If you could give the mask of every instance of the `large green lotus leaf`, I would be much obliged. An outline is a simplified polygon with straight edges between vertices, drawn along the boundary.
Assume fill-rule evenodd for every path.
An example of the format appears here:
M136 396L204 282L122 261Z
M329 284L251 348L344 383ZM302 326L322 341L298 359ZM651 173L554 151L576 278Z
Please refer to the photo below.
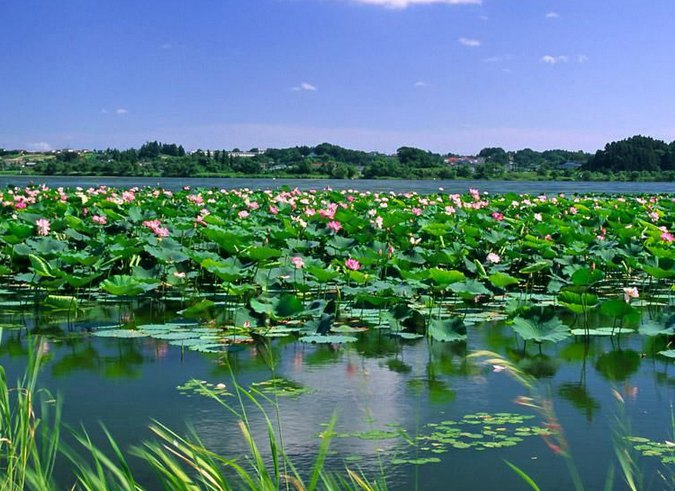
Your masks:
M51 237L44 237L37 240L27 240L26 244L30 247L36 252L41 255L57 254L63 252L67 247L65 242L55 239Z
M491 293L482 283L474 279L470 279L465 281L454 283L449 286L450 290L454 291L464 298L468 298L469 299L479 295L490 295Z
M249 237L230 232L216 226L215 226L202 229L202 233L210 240L214 242L225 251L231 254L234 254L241 250L245 246L249 239Z
M577 286L589 286L596 283L604 278L604 274L601 270L597 269L584 268L580 268L573 273L571 277L572 283Z
M76 310L78 307L78 302L77 298L72 296L56 295L48 295L44 301L44 306L57 310L63 310L67 311Z
M178 263L183 262L189 259L187 255L181 250L181 247L178 243L178 247L168 246L164 245L167 239L164 239L158 247L147 245L143 249L150 255L163 262L174 263Z
M542 260L529 265L523 268L521 268L520 273L525 274L531 274L543 271L544 270L550 268L552 262L547 260Z
M326 246L332 248L337 249L343 251L347 249L354 243L353 239L336 235L332 237L327 241Z
M90 237L82 233L78 232L73 229L69 228L67 228L63 233L64 235L73 240L78 242L82 242L90 239Z
M115 275L101 282L101 288L112 295L123 296L135 296L155 288L159 285L145 282L142 282L131 276L125 275Z
M304 343L319 344L340 344L354 342L358 340L358 338L353 336L341 335L313 335L309 336L303 336L299 338L299 341Z
M275 307L275 315L278 317L289 317L302 312L305 310L303 305L301 301L294 295L284 294L279 299Z
M423 227L422 230L434 236L439 237L446 235L452 230L454 229L454 225L447 223L431 222Z
M437 284L441 286L446 287L451 284L461 282L465 280L465 276L462 272L455 270L444 270L437 268L432 268L428 270L428 276Z
M322 283L326 283L338 277L339 273L333 270L327 269L321 267L315 266L310 266L306 268L307 272L316 278L317 282Z
M675 269L664 269L656 266L646 265L641 265L642 269L647 273L657 279L667 279L675 277Z
M557 343L571 336L570 330L559 318L555 317L547 320L543 320L536 316L530 319L519 317L514 318L512 326L515 332L519 334L525 341L531 340L540 343L546 341Z
M253 311L259 314L273 315L275 310L278 299L267 297L261 296L261 297L250 299L250 306Z
M283 255L283 251L274 248L263 246L255 246L248 249L244 252L244 255L252 260L257 262L264 261L281 257Z
M203 260L200 264L201 267L217 276L222 280L228 282L233 282L239 278L243 270L236 262L230 261L228 262L216 260L209 258Z
M54 270L50 264L44 259L40 257L33 254L29 254L29 259L34 270L37 275L44 277L52 278L56 276Z
M434 319L430 321L428 332L433 339L444 342L450 342L463 341L467 339L467 329L461 318L452 318L450 319Z
M587 293L579 293L568 290L564 290L559 293L558 298L561 303L567 304L571 304L581 306L591 307L596 306L599 300L597 296L593 294Z
M100 258L99 256L90 252L84 251L70 251L60 255L59 258L64 263L71 265L79 264L85 266L91 266L95 264Z
M675 359L675 350L665 350L663 351L659 351L658 354L665 357L673 359Z
M234 312L231 320L236 327L244 327L242 326L251 327L255 327L258 325L258 321L253 317L248 309L244 307L238 307Z
M22 241L32 235L34 230L33 226L15 221L10 221L8 225L8 230L18 241Z
M497 272L490 275L488 279L492 285L500 289L504 289L512 285L518 284L520 280L519 279L502 272Z
M611 317L622 318L630 316L637 317L639 319L640 314L638 310L633 307L622 299L612 299L604 302L600 305L600 312L604 315Z
M79 276L68 274L64 274L64 278L68 284L72 287L77 289L82 288L90 284L95 280L99 278L103 273L94 273L89 275L83 276Z

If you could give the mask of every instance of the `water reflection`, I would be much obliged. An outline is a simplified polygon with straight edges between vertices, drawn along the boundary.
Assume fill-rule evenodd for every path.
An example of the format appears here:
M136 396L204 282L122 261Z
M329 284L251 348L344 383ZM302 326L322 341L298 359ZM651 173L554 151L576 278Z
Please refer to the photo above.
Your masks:
M172 427L182 429L187 419L208 446L227 455L238 455L245 449L234 418L212 399L182 396L175 388L194 378L233 387L232 375L243 388L278 375L311 390L297 397L270 397L278 402L285 445L299 467L310 466L323 427L336 412L339 433L356 434L400 428L413 436L429 425L475 412L526 412L512 401L526 391L504 373L494 372L467 355L483 348L497 352L537 379L542 389L551 393L553 407L558 408L571 446L591 452L595 459L612 459L613 449L606 422L613 415L612 388L617 388L628 403L639 403L651 416L634 421L642 433L662 438L673 391L665 390L675 386L672 363L655 354L668 347L668 337L622 336L620 344L607 337L581 338L525 349L505 322L484 322L469 327L469 342L449 343L400 339L381 329L359 334L357 343L310 345L296 342L293 337L233 346L223 355L203 355L154 339L107 339L90 336L92 328L124 322L131 326L175 320L175 308L156 302L137 302L132 304L100 303L79 319L20 307L3 311L0 322L15 328L2 330L0 361L13 374L20 373L28 355L29 334L47 333L44 349L49 356L42 382L55 393L63 393L67 423L94 427L101 419L115 434L123 447L137 442L152 417ZM420 471L420 489L443 489L451 479L459 479L458 487L486 487L493 478L465 474L465 469L500 466L503 457L527 463L536 455L535 471L557 465L541 440L534 438L501 453L453 449L442 455L441 465ZM378 474L383 453L410 452L409 444L399 439L371 440L355 436L339 438L333 443L332 467L342 468L344 456L356 460L365 472ZM408 489L414 484L416 471L411 467L388 467L396 476L390 489ZM247 405L253 425L263 427L264 418L252 404ZM558 479L539 475L542 487L549 489L559 485ZM273 415L276 408L265 401L263 407ZM521 489L517 480L510 489Z

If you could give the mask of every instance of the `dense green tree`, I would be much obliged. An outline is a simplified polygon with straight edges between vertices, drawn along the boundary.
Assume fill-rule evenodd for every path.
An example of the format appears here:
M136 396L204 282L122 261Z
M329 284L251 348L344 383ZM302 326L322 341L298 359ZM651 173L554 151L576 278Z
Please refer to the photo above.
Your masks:
M497 147L489 147L487 148L483 148L479 153L479 157L484 158L486 162L492 162L504 165L508 164L509 160L508 154L503 148Z

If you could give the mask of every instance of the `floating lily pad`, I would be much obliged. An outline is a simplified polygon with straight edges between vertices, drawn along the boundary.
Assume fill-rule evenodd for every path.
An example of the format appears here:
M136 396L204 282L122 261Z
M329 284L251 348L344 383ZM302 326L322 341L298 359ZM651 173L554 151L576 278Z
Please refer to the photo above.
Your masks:
M309 389L294 381L280 377L276 377L265 381L252 383L251 386L264 393L279 396L297 396L311 391Z
M147 337L148 334L140 331L127 329L104 329L92 332L92 335L99 337L116 338L134 338Z
M579 328L571 330L571 333L576 336L582 336L586 335L593 336L617 336L623 334L632 334L636 332L635 330L627 328L622 328L602 327L598 327L600 328L580 329Z
M177 390L182 394L190 397L193 395L198 395L208 397L220 397L233 395L227 390L226 384L222 383L213 384L203 380L192 379L181 385L177 386Z
M324 336L320 335L312 335L310 336L304 336L299 338L299 341L304 343L319 344L339 344L355 342L359 339L353 336L341 335L328 335Z
M668 441L656 442L643 437L633 436L629 436L625 439L631 442L635 450L639 452L646 457L653 457L658 458L663 464L675 464L675 442Z

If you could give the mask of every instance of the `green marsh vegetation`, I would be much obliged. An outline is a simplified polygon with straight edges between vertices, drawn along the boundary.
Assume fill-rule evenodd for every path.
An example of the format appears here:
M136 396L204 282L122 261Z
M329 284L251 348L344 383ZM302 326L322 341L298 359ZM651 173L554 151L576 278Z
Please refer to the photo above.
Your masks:
M38 318L63 318L74 325L102 307L118 311L117 321L92 325L84 335L106 338L151 338L183 349L225 356L234 346L265 344L277 337L333 347L346 344L363 347L368 330L396 343L427 343L431 352L439 345L456 347L463 360L475 333L470 327L494 320L519 341L519 370L545 374L549 368L541 347L575 337L589 343L595 338L609 338L619 347L628 335L654 341L649 356L669 363L673 355L674 203L672 196L488 196L475 190L463 195L438 193L431 195L321 191L183 190L177 193L159 189L50 189L40 187L7 189L2 194L0 233L1 306L19 314L28 310ZM423 427L415 437L390 426L336 437L366 439L399 438L403 449L394 459L400 465L431 464L449 450L490 451L515 445L529 437L558 437L510 412L476 412ZM138 452L166 479L179 475L169 486L200 486L223 477L215 472L230 462L204 449L195 438L184 438L159 425L152 428L161 443ZM232 399L302 397L311 389L272 373L270 379L249 389L190 381L180 387L186 393L216 397L230 407ZM127 486L134 478L111 437L111 448L102 454L84 434L79 440L94 463L78 470L83 488L95 488L110 475ZM271 472L259 449L248 447L255 466L242 476L233 464L229 468L246 484L278 486L284 475L302 481L280 452ZM596 368L611 381L623 381L641 357L638 352L617 350L599 357ZM153 322L142 322L129 315L124 305L142 299L165 306ZM31 450L15 461L32 462L34 479L48 480L55 450L40 448L46 456L37 461ZM422 382L437 401L451 401L431 361L425 381L411 380L411 391ZM304 484L306 488L335 479L347 488L367 484L359 474L348 473L343 480L320 473ZM271 455L284 444L277 413L266 419ZM668 456L667 444L647 439L638 450ZM405 372L407 364L394 358L387 361L391 370ZM475 370L464 361L455 370ZM244 415L243 439L249 443Z

